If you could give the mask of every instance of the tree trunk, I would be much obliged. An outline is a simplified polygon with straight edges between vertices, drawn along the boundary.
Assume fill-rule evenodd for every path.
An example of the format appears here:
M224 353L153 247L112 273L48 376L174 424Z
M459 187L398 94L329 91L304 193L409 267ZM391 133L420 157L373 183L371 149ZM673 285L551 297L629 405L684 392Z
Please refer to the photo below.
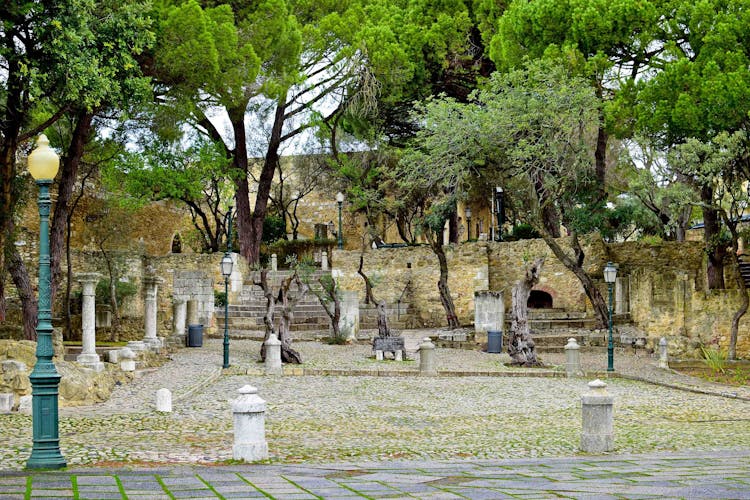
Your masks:
M710 290L725 288L724 271L724 259L726 255L726 246L721 243L720 213L713 206L713 202L714 192L712 186L703 186L701 189L701 199L703 203L704 231L704 238L705 250L707 254L707 285Z
M739 256L737 256L737 282L740 292L740 296L742 301L738 309L734 314L732 320L730 332L730 338L728 350L728 360L736 360L736 348L738 336L739 324L740 321L747 311L750 304L750 299L744 279L740 272L739 266L740 262Z
M320 303L329 317L331 323L332 335L333 339L340 340L341 336L340 328L339 324L341 315L341 303L338 294L336 282L329 275L318 279L323 291L322 293L315 293Z
M452 298L448 284L448 269L447 260L442 243L442 234L434 234L430 241L431 248L438 259L440 272L440 277L438 283L438 288L442 305L445 311L447 322L449 329L455 329L460 327Z
M597 322L597 328L606 328L608 324L608 306L591 277L587 274L583 268L583 264L585 256L578 239L577 233L573 232L571 236L571 242L575 257L568 255L562 248L557 241L548 234L543 231L542 236L545 242L562 264L576 276L583 286L584 290L592 305Z
M24 338L28 340L36 340L37 306L37 302L29 276L21 257L15 246L11 244L6 249L6 263L8 271L11 276L16 287L17 291L22 307L22 311Z
M71 141L66 154L63 159L60 178L58 186L58 195L51 224L50 243L51 301L53 305L59 287L61 274L60 267L61 258L65 242L66 227L69 219L68 215L71 209L71 199L73 188L75 184L79 165L84 153L85 146L90 137L94 115L92 112L80 111L76 117L76 122Z
M377 316L378 334L380 338L389 337L391 334L386 312L386 304L385 300L381 300L381 301L377 303L377 310L378 318Z
M267 280L267 270L262 269L260 282L255 282L263 289L267 302L267 310L264 320L266 331L264 342L261 348L261 359L265 361L265 341L275 329L273 322L275 307L281 303L281 314L278 331L278 339L281 343L281 356L282 362L287 363L302 364L301 355L291 347L290 327L293 320L293 312L296 305L306 294L308 287L301 282L296 270L290 276L283 280L276 297ZM297 284L298 290L294 297L289 298L289 290L293 282Z
M524 279L518 281L513 285L511 293L512 299L510 338L508 352L512 359L513 364L529 367L539 365L535 350L535 345L532 339L528 319L528 308L527 303L531 289L538 283L545 258L541 257L536 259L526 270Z

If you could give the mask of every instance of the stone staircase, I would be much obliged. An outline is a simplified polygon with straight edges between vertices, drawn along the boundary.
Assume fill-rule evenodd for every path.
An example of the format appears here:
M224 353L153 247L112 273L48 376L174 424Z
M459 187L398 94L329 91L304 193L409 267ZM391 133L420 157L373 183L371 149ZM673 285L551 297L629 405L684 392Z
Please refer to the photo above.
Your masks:
M746 287L750 288L750 257L745 257L747 256L741 255L739 262L739 271L745 283Z
M265 333L263 318L266 311L266 300L260 287L246 280L237 301L230 302L228 313L230 338L239 338L262 339ZM328 336L330 331L330 319L314 293L309 292L297 304L294 311L293 321L290 329L296 340L309 340L322 338ZM414 318L408 303L390 305L387 309L389 319L392 328L400 329L409 328ZM364 304L360 304L360 330L377 328L377 314L375 308ZM288 276L288 271L268 272L268 281L273 290L278 290L282 280ZM215 316L217 323L217 334L222 337L224 330L224 307L216 307ZM319 289L318 278L331 272L316 270L310 278L311 287ZM293 283L291 293L297 293L297 287ZM277 313L276 322L277 327L279 319Z

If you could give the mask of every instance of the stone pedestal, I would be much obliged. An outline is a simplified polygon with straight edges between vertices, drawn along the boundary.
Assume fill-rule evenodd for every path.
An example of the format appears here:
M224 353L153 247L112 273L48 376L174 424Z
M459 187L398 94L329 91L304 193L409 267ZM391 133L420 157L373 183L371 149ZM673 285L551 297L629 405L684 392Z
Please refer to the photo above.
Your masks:
M355 341L359 332L359 308L358 293L355 291L341 291L341 313L339 323L340 334L349 342Z
M581 450L588 453L602 453L614 450L613 411L613 398L606 390L606 384L598 379L588 384L589 392L582 394L582 421Z
M504 331L504 323L505 311L502 292L484 291L477 291L474 295L474 301L475 315L474 319L475 331L475 341L480 344L485 344L488 340L487 331Z
M580 362L580 348L575 338L569 338L568 342L564 348L566 356L566 377L577 377L582 375L582 372Z
M144 279L145 295L145 333L143 341L149 348L157 350L162 347L162 342L157 336L157 303L158 285L164 281L158 277L148 277Z
M172 412L172 394L170 390L165 388L162 388L156 391L156 412Z
M281 343L278 339L275 334L270 334L269 338L265 341L265 361L264 359L265 373L268 375L282 375L283 373L281 354Z
M234 460L244 460L249 462L268 459L268 448L265 436L265 418L266 402L257 395L257 388L247 385L238 390L240 396L232 402L232 410L234 418L234 435L233 456Z
M419 346L420 366L420 375L425 376L436 376L437 374L435 358L435 346L427 336Z
M95 311L95 293L96 285L101 277L99 273L84 273L76 275L76 279L81 283L83 289L82 294L82 350L81 354L77 356L76 361L81 364L96 371L100 371L104 370L104 365L96 352L95 339L96 309Z
M659 352L660 356L659 361L659 368L664 369L669 369L668 358L668 344L666 338L662 337L659 342Z

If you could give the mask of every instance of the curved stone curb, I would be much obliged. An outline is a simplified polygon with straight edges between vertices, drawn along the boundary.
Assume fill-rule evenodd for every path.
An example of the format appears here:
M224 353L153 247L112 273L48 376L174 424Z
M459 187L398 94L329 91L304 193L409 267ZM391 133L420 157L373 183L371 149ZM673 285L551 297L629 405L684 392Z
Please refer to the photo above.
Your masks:
M199 379L197 383L190 386L183 391L173 396L173 402L179 402L189 397L199 391L213 384L222 376L223 372L222 368L217 367L207 376Z
M624 374L619 374L615 377L624 379L642 382L677 390L699 394L715 396L746 401L750 401L750 397L740 395L736 393L715 391L708 389L704 389L657 381L643 377Z

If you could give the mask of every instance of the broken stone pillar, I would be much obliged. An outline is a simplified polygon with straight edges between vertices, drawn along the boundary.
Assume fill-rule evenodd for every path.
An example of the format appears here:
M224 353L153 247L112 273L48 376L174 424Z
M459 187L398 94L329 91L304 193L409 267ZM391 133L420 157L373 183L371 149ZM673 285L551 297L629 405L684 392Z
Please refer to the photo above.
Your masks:
M328 256L327 250L322 252L321 261L321 270L326 271L329 269Z
M339 327L341 335L348 342L356 341L357 336L359 332L359 304L358 293L355 291L341 291L341 313L339 323Z
M425 337L419 346L420 366L420 375L425 376L436 376L437 374L435 358L435 346L429 337Z
M588 453L602 453L614 450L613 411L613 398L606 390L607 384L598 379L588 384L590 391L582 395L582 421L581 450Z
M145 335L143 341L149 348L158 349L162 346L162 342L157 336L157 303L158 285L164 281L158 277L148 277L144 279L145 293Z
M265 418L266 402L257 395L257 388L247 385L238 390L240 396L231 403L234 420L234 435L233 456L234 460L244 460L249 462L268 459L268 448L265 436Z
M14 393L0 393L0 414L9 413L11 412L14 404Z
M172 412L172 394L170 390L165 388L162 388L156 391L156 412Z
M659 368L664 369L669 369L668 358L668 343L666 338L662 337L659 342L659 352L660 356L659 363Z
M179 298L175 298L173 302L173 331L172 335L178 345L185 345L187 313L187 302L183 299Z
M136 355L130 348L126 347L121 349L118 357L120 361L120 366L121 370L128 372L135 371L135 361Z
M271 271L275 271L274 272L278 270L278 267L277 254L272 254L271 257Z
M502 333L504 330L504 323L505 311L503 299L503 293L498 291L477 291L474 295L474 300L475 316L474 320L475 330L475 342L481 344L488 343L488 331L497 331Z
M82 352L77 356L76 361L82 365L92 369L98 372L104 370L104 365L96 351L95 338L96 313L95 304L95 293L96 285L101 277L100 273L82 273L75 276L81 284L83 289L82 292Z
M582 372L580 362L580 348L575 338L569 338L567 343L564 348L566 357L566 377L576 377L582 375Z
M198 300L192 299L187 301L186 309L187 323L189 325L195 325L200 324L199 319L198 304Z
M278 339L275 334L271 333L265 343L266 350L265 351L265 358L264 362L265 368L265 373L269 375L282 375L283 373L281 354L281 343Z

